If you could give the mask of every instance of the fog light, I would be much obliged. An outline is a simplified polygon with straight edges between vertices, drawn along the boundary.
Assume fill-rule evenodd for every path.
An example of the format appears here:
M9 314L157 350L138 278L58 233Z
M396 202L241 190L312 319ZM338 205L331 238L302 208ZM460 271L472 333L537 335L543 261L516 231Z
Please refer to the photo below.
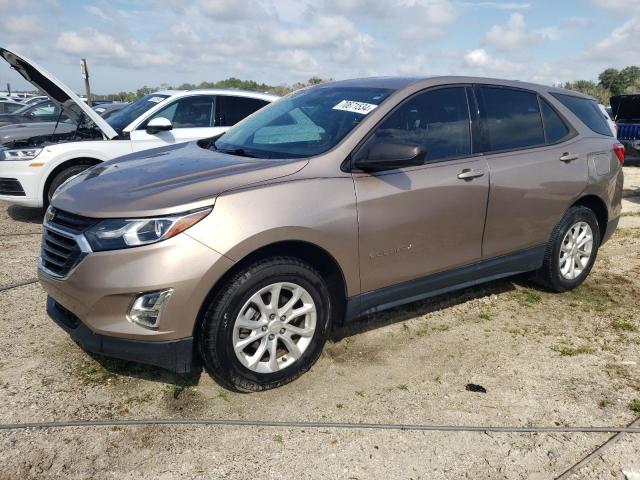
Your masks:
M149 328L158 328L159 322L163 311L174 289L167 289L160 291L152 292L139 295L132 304L127 315L129 320L142 326Z

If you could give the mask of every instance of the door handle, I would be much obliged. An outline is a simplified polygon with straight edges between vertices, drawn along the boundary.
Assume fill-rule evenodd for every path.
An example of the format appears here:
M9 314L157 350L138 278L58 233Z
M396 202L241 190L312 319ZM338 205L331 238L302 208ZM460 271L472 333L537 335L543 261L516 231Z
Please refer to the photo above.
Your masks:
M579 157L579 155L577 154L573 154L565 152L565 154L564 152L560 158L560 161L567 163L578 159Z
M457 176L458 179L469 180L474 179L472 178L482 177L485 173L484 171L480 170L463 169Z

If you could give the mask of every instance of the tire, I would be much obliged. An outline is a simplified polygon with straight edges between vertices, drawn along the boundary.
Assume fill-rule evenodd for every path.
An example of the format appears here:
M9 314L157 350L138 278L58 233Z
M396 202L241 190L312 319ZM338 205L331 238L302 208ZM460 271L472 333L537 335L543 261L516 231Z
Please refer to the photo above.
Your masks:
M43 205L46 210L56 190L67 180L81 173L88 168L94 165L94 163L88 163L75 164L69 167L63 169L57 173L55 175L48 184L48 187L45 193Z
M294 257L278 256L258 261L234 275L221 287L219 291L205 306L197 342L201 358L207 371L221 385L234 391L253 392L275 388L291 382L310 369L319 357L326 341L330 327L331 297L326 283L320 274L310 265ZM272 300L275 295L270 292L279 292L277 306L274 310ZM250 344L245 340L254 336L256 340ZM295 317L285 322L286 316ZM294 330L304 335L295 335ZM250 326L245 329L239 324ZM291 309L285 309L292 302ZM283 317L280 312L287 312Z
M601 239L601 235L597 218L592 210L583 206L574 206L569 209L559 223L554 229L546 248L542 267L535 274L534 280L543 287L554 292L562 292L574 289L583 283L590 272L596 258ZM585 246L589 243L587 237L589 230L592 237L588 260L584 255L585 248L580 249L571 247L576 243L572 238L575 233L577 239L586 231L585 235L577 244L585 243ZM577 251L582 250L577 260L572 261L571 251ZM570 268L573 261L573 272Z

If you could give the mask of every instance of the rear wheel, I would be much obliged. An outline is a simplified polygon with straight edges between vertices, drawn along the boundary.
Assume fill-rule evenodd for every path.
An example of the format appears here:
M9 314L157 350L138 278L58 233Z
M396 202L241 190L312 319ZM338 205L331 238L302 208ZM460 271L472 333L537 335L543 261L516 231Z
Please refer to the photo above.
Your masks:
M231 278L221 289L219 293L206 307L199 339L200 354L209 373L220 383L228 388L240 391L258 391L277 387L290 382L311 368L320 355L329 331L331 303L329 291L324 280L313 267L293 257L274 257L254 263Z
M543 265L536 273L536 281L544 287L557 292L567 291L577 287L586 279L595 261L600 242L600 233L597 219L593 211L583 206L576 206L570 208L553 232L546 249Z
M66 181L78 175L88 168L94 165L94 163L81 163L73 165L63 169L55 174L55 175L48 184L48 187L44 197L44 208L46 209L51 201L52 198L58 188Z

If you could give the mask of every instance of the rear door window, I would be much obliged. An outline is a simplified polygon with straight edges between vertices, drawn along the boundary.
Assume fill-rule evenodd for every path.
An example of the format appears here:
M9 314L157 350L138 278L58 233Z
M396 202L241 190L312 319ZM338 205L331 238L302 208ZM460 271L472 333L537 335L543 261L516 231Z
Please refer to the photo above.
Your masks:
M564 122L554 109L550 106L548 102L542 98L540 98L540 104L543 117L546 139L547 143L552 144L561 140L569 134L570 130L568 126Z
M546 144L541 114L538 103L538 97L536 93L515 89L485 86L481 86L477 88L480 107L484 151L502 151L533 147Z
M589 128L596 133L608 136L613 136L604 116L597 104L594 100L563 94L551 93L557 99L575 115Z
M467 155L471 154L471 140L469 116L469 112L465 87L446 87L424 92L415 96L402 105L385 119L375 132L376 139L398 143L420 146L426 153L426 161L434 161Z
M221 95L217 97L216 118L216 126L232 126L269 103L263 100L253 98Z

